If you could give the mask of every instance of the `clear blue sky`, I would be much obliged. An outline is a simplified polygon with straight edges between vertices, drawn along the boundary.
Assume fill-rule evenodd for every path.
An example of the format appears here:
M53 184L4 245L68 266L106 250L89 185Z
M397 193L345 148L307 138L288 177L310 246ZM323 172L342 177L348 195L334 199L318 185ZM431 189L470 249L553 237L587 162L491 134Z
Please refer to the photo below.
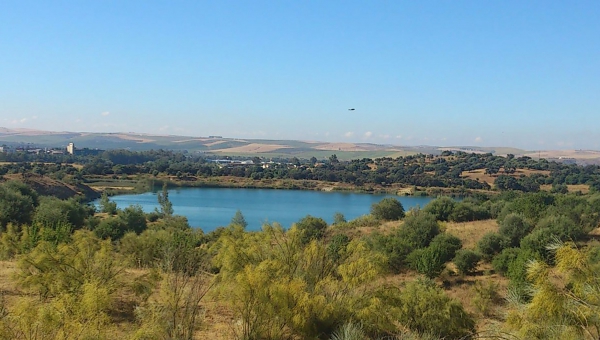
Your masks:
M600 1L191 1L0 1L0 127L66 131L129 132L248 138L290 139L406 145L442 145L511 146L529 149L600 149Z

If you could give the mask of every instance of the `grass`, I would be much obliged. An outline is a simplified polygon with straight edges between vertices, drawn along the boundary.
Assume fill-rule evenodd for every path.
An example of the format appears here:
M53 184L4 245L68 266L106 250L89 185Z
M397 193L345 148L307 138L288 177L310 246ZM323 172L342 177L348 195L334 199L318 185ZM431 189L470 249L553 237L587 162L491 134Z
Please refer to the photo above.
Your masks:
M491 186L493 186L496 179L499 175L503 175L502 171L496 174L492 175L486 174L484 169L479 169L475 170L469 171L464 171L461 173L461 177L470 179L474 180L478 180L481 182L485 182ZM522 176L529 176L535 174L549 175L550 173L549 171L541 170L518 169L513 173L508 175L515 178L518 178Z
M478 241L488 232L498 232L498 225L496 220L482 220L484 221L465 222L461 223L449 222L445 223L446 232L447 232L459 238L462 242L465 249L475 249Z

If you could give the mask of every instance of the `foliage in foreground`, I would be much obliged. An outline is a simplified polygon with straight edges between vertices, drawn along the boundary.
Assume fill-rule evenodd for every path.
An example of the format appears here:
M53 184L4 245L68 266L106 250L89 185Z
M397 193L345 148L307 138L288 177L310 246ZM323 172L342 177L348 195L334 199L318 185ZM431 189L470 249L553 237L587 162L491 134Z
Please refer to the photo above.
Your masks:
M517 330L524 337L532 339L598 339L600 335L600 284L598 277L599 267L586 252L577 248L572 244L556 243L551 247L555 253L556 267L551 267L541 260L532 260L527 267L527 277L530 281L533 294L530 302L524 303L518 300L512 300L513 305L507 320L508 325Z

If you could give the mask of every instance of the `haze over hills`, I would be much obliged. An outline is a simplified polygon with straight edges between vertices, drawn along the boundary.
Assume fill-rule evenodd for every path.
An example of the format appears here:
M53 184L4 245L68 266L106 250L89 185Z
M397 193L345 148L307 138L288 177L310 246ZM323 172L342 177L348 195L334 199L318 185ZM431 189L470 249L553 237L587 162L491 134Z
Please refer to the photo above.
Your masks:
M236 156L289 157L309 158L314 156L318 158L326 158L335 153L340 159L348 159L404 156L417 153L438 154L444 151L459 151L500 155L512 154L518 156L540 157L549 159L577 161L582 164L600 164L600 151L592 150L540 150L530 151L507 146L495 147L461 146L405 146L384 144L310 141L258 139L242 139L219 136L208 136L204 137L150 134L129 132L125 133L103 133L46 131L30 129L12 129L0 127L0 144L12 145L31 144L35 146L52 148L63 147L72 142L79 148L102 149L128 149L134 151L157 149L207 153L208 154Z

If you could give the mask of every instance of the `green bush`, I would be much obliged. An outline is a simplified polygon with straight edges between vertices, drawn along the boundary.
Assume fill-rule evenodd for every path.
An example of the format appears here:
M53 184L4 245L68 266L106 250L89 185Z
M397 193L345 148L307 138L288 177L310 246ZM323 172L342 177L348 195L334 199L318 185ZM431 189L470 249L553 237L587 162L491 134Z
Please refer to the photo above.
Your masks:
M475 328L475 323L471 316L466 312L461 304L449 297L432 280L417 280L407 284L405 288L401 291L398 301L394 301L394 305L398 306L399 311L398 322L415 332L434 335L439 338L450 339L456 339L465 338L474 332Z
M379 252L385 255L387 259L387 269L393 273L399 273L406 267L406 258L414 249L407 240L401 237L396 233L388 235L383 235L379 233L374 233L366 240L372 250Z
M435 216L421 210L413 209L408 216L404 219L404 223L398 231L399 237L406 239L412 248L422 248L427 247L433 238L440 233L439 225L435 218Z
M310 215L307 215L295 223L296 227L301 231L302 235L301 239L303 244L307 244L314 239L318 240L322 239L328 226L326 221L321 218L314 217Z
M428 247L435 249L440 255L442 261L447 262L453 259L457 251L462 248L462 244L461 240L457 237L453 235L446 233L441 233L434 237Z
M508 239L500 234L493 232L489 232L484 235L478 242L477 247L479 251L482 255L484 259L488 260L492 259L495 255L499 253L505 248L508 243Z
M458 270L461 274L465 274L467 275L472 273L476 269L477 265L481 259L481 256L477 253L471 250L466 249L462 249L457 252L455 257L453 261L456 266Z
M500 223L499 234L507 238L509 242L509 246L514 247L519 246L521 239L531 231L531 225L528 224L523 215L515 214L513 213L506 216Z
M426 212L433 214L438 221L447 221L452 213L456 204L456 202L450 197L445 196L443 197L439 197L434 200L430 202L422 209Z
M429 278L432 279L440 275L440 273L444 270L445 266L440 250L435 248L428 247L423 249L417 249L410 253L407 257L407 261L411 266L415 270L419 273L424 275Z
M404 218L405 214L404 208L400 202L396 198L388 197L381 200L380 202L372 204L371 209L371 214L378 219L386 221L398 220Z
M509 267L512 262L517 258L521 251L521 248L505 248L498 254L494 257L492 261L492 265L495 271L500 274L506 276Z

